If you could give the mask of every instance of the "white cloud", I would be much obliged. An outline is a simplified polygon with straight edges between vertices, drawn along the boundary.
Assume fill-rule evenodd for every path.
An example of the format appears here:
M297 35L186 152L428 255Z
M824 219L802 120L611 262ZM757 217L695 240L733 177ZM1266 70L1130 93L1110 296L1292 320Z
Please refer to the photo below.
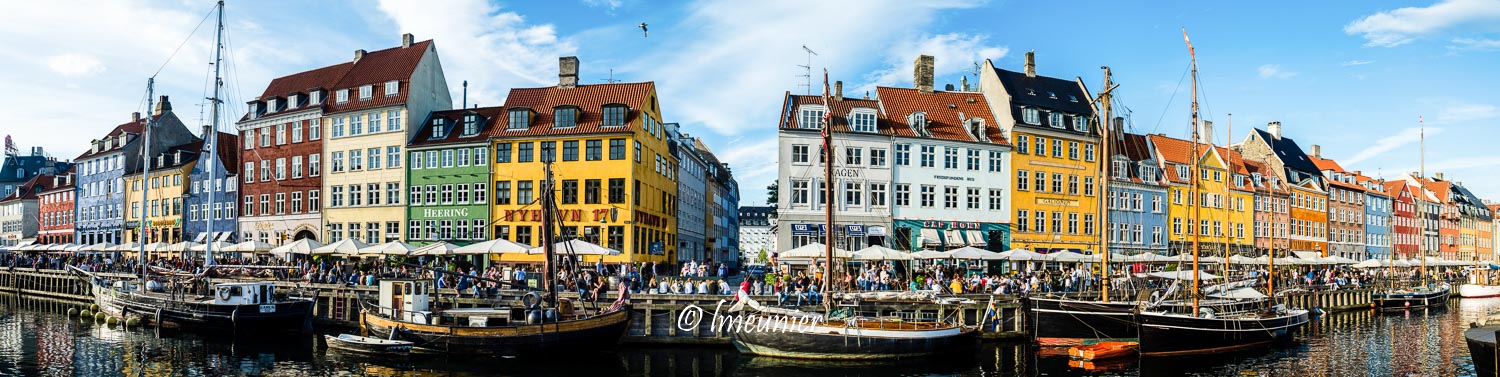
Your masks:
M873 90L875 86L910 86L912 82L912 63L920 55L934 55L934 75L936 79L935 86L940 89L946 84L952 83L957 87L958 82L942 82L943 76L955 74L969 74L979 64L986 59L999 59L1008 53L1008 47L990 45L986 35L970 35L958 33L949 34L914 36L893 45L886 50L887 67L870 73L865 76L867 84L853 91ZM977 79L971 78L971 84L977 85Z
M80 53L66 53L48 57L47 62L48 68L57 73L67 77L80 77L96 75L105 71L105 67L98 59L91 55Z
M1410 43L1418 37L1466 24L1492 23L1500 19L1500 0L1442 0L1437 3L1426 7L1407 7L1378 13L1363 17L1345 26L1344 31L1351 35L1360 35L1367 40L1366 46L1377 47L1392 47Z
M595 7L604 7L613 10L619 8L622 4L622 0L584 0L583 2L587 5Z
M1500 109L1492 105L1482 104L1460 104L1444 108L1433 118L1434 124L1453 124L1500 117Z
M468 80L470 105L490 106L499 105L511 87L533 87L556 85L557 57L575 55L576 47L571 39L559 36L551 24L531 24L520 14L509 12L480 0L429 2L394 0L382 0L378 8L396 22L401 31L413 33L419 40L434 39L454 98L460 99L463 81Z
M1500 49L1500 40L1494 39L1456 38L1451 41L1454 44L1448 47L1453 50L1491 50Z
M1351 60L1343 62L1340 65L1344 67L1354 66L1365 65L1373 63L1373 61L1367 61L1355 59L1356 60Z
M1381 139L1375 142L1374 145L1369 146L1342 162L1347 166L1352 166L1368 159L1383 155L1388 152L1410 144L1419 142L1424 131L1419 128L1407 128L1398 133ZM1438 134L1442 132L1443 128L1427 128L1424 133L1429 136Z
M1295 76L1299 73L1295 72L1282 70L1280 65L1276 64L1267 64L1259 66L1257 70L1259 78L1263 80L1268 79L1287 79Z

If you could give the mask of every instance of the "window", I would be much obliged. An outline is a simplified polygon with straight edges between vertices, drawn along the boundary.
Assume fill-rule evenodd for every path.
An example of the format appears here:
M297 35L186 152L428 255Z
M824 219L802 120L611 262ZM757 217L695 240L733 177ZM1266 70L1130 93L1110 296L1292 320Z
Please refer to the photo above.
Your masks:
M895 198L894 201L896 206L910 206L910 189L909 184L895 184L894 193Z
M345 130L344 123L345 119L342 117L332 117L331 136L333 138L339 138L345 136Z
M500 205L507 205L511 203L510 181L495 181L495 204ZM416 202L415 197L411 204L415 204ZM414 192L417 192L414 187Z
M378 183L370 183L366 185L367 199L366 203L369 205L381 205L381 192L380 187L382 186Z
M364 205L363 194L363 186L359 184L348 185L349 202L349 206L360 206Z
M563 161L578 161L578 141L575 140L563 141Z
M533 161L533 142L522 142L517 144L517 162L526 163Z
M625 180L622 178L611 178L609 181L609 202L614 204L625 203Z
M850 121L852 130L856 132L876 132L876 114L872 111L856 111L851 114Z
M318 140L321 138L321 134L320 119L318 118L310 119L310 123L308 133L309 133L308 140Z
M561 197L562 204L578 204L578 180L563 180L561 188Z
M877 207L883 207L887 205L887 184L883 183L869 183L869 199L868 201L869 205Z
M286 193L275 193L275 208L276 214L286 214L286 200L287 198Z
M367 168L372 170L381 168L381 147L376 147L374 148L368 148L366 152L367 152Z
M911 144L895 144L895 166L910 166L910 160Z
M544 162L551 162L555 161L555 155L556 143L552 141L540 141L540 160Z
M474 183L472 187L472 203L477 204L486 204L488 191L487 184L483 183ZM396 183L390 183L393 189L400 186Z
M254 183L254 176L255 162L246 162L243 170L244 180L245 183Z
M246 216L253 216L255 212L253 211L254 207L254 197L251 195L245 195L243 199L243 205L242 214ZM136 207L132 206L132 213L135 213Z
M623 160L626 158L625 139L611 139L609 148L610 160Z
M944 153L945 169L958 169L958 153L959 149L954 147L944 147Z
M599 204L601 199L600 195L602 181L598 179L590 179L585 180L584 195L585 204ZM568 189L567 182L569 181L564 181L564 200L565 204L577 204L577 182L573 180L573 187ZM573 195L572 201L568 202L567 197L569 194Z
M519 130L528 128L530 121L530 110L522 108L520 109L513 109L509 111L507 129L514 130Z
M1090 197L1095 195L1095 190L1094 177L1090 176L1086 176L1083 178L1083 182L1084 195Z
M396 96L399 92L399 81L393 81L395 80L385 83L384 94L386 96Z
M364 134L364 124L362 115L354 115L349 117L350 127L349 136L355 136Z
M461 167L465 166L469 166L471 164L470 153L470 148L461 148L456 150L457 156L456 165Z
M602 159L602 140L586 140L586 161L598 161Z
M575 127L577 123L576 122L577 109L573 107L559 107L554 109L554 127L559 128L568 128Z
M846 147L846 165L851 165L856 166L860 164L863 159L862 154L863 149L856 147Z
M1056 193L1063 193L1063 174L1059 173L1052 173L1052 179L1051 192Z
M1079 160L1079 144L1076 142L1069 142L1069 147L1068 154L1070 159L1075 160Z
M299 121L292 123L291 132L291 142L294 143L303 142L303 124Z
M628 108L622 105L606 105L603 109L604 113L603 120L603 126L621 126L625 125L626 115Z
M532 181L517 181L517 200L518 204L532 204Z
M1060 139L1052 139L1052 156L1059 158L1063 157L1063 141ZM1076 154L1074 158L1076 160Z
M429 137L435 139L444 137L446 130L446 120L441 118L437 118L432 120L431 134Z
M1029 227L1028 220L1028 215L1029 211L1025 210L1018 210L1015 223L1017 228L1016 231L1021 232L1027 232Z
M861 205L863 194L862 184L857 182L846 182L844 191L845 195L844 202L846 206L857 206Z
M1041 211L1035 211L1034 214L1033 231L1039 233L1045 233L1047 230L1047 212Z
M354 171L363 170L365 162L363 158L363 150L356 149L348 152L349 158L348 162L350 171Z
M869 165L873 167L884 167L886 163L887 150L882 148L871 148L870 151Z
M935 167L935 154L936 148L933 146L924 145L920 146L921 154L920 159L921 167Z
M455 197L455 186L452 184L445 184L441 185L441 189L440 193L441 201L440 203L446 205L453 204ZM576 189L576 180L574 186Z
M1017 174L1016 187L1018 191L1029 191L1030 189L1029 179L1030 175L1027 170L1017 170Z
M401 110L388 110L386 113L386 131L396 131L401 129ZM378 119L378 115L372 115L372 133L377 125Z
M1053 211L1051 221L1051 226L1054 232L1063 232L1063 212ZM1076 233L1076 228L1069 232L1072 233Z
M1039 110L1035 108L1022 108L1023 122L1025 123L1039 125L1040 123Z
M1048 144L1046 139L1042 137L1037 137L1035 141L1035 155L1044 157L1047 156L1047 146Z
M825 110L820 106L803 105L799 111L800 116L798 122L799 128L806 129L822 129L825 116Z
M286 144L287 139L286 134L287 128L285 124L277 124L275 127L275 141L276 145L282 145Z
M980 209L980 188L970 187L966 189L967 193L966 200L966 209L972 210L976 210Z
M261 174L260 182L266 182L271 180L270 166L271 160L260 160L260 176ZM155 178L152 178L152 186L153 188L157 187L157 182Z
M1049 119L1049 125L1054 128L1065 128L1064 119L1064 114L1057 112L1051 112Z
M642 161L642 149L640 141L634 141L634 161L638 163Z
M373 93L373 85L364 85L359 87L359 98L362 100L366 100L372 98Z
M270 209L270 194L260 194L260 203L259 210L261 214L271 214ZM155 212L155 208L153 208L153 212Z
M1088 124L1089 122L1087 117L1081 116L1073 116L1073 130L1080 132L1087 132Z
M1068 175L1068 194L1073 195L1077 195L1079 191L1079 177L1076 175Z
M931 185L922 185L920 188L921 192L920 203L922 207L927 208L935 207L935 186Z
M276 168L275 173L275 179L279 181L286 179L286 158L277 158L275 161Z
M446 149L439 152L440 158L440 166L444 168L450 168L454 166L454 151L451 149Z
M344 103L348 101L348 89L341 89L336 92L336 103Z
M272 131L270 127L264 127L260 129L260 139L259 146L263 148L270 146L271 138L271 131Z

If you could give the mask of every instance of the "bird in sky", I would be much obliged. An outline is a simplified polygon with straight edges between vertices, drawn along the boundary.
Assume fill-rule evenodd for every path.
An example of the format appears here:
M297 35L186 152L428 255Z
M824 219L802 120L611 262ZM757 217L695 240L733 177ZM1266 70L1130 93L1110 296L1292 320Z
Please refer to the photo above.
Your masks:
M648 34L647 23L642 22L639 26L639 27L643 32L643 37L648 37Z

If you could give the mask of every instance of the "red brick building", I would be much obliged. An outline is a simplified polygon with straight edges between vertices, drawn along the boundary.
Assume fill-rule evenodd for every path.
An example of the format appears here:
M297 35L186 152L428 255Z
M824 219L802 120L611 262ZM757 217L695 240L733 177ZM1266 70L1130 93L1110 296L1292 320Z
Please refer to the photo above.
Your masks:
M1392 198L1392 210L1391 233L1392 249L1398 258L1413 258L1418 255L1421 238L1420 233L1421 225L1416 215L1416 196L1421 189L1404 180L1387 181L1383 185L1386 194Z
M74 232L76 182L74 172L71 170L64 175L52 176L52 187L38 193L39 203L39 231L37 237L37 244L58 244L75 243Z

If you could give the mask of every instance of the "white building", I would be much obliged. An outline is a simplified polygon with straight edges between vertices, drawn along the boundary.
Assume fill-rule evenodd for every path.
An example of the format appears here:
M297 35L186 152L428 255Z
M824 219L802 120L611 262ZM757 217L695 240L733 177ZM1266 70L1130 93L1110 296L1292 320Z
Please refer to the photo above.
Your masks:
M767 206L743 206L738 209L739 225L739 249L742 254L742 260L747 265L764 264L760 259L760 254L765 253L768 262L769 255L776 250L775 217L775 207Z
M842 98L841 83L826 106L821 97L786 94L778 126L778 161L779 203L776 251L784 251L815 242L826 242L825 205L835 205L834 243L836 247L856 251L870 245L884 245L891 223L890 191L892 173L890 155L892 129L878 122L880 105L875 99ZM821 134L825 119L831 120L834 198L827 198Z

